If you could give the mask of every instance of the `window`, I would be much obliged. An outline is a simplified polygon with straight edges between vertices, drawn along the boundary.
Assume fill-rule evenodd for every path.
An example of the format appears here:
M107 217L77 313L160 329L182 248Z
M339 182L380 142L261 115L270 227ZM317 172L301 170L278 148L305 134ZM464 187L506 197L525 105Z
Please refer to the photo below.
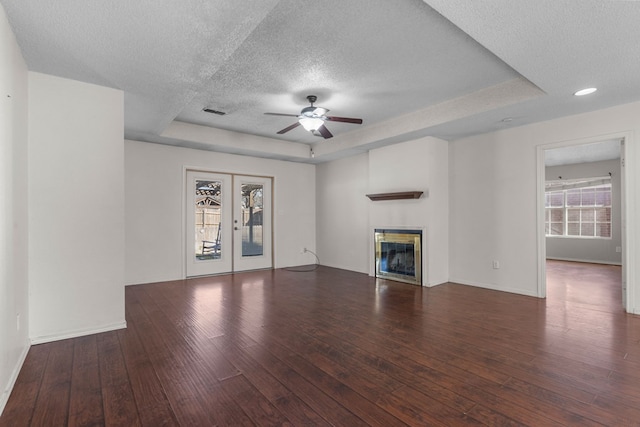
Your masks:
M550 236L559 236L605 238L611 238L611 185L609 179L608 183L597 185L583 186L578 182L560 184L556 183L547 183L547 189L545 193L545 235ZM594 181L586 181L592 184Z

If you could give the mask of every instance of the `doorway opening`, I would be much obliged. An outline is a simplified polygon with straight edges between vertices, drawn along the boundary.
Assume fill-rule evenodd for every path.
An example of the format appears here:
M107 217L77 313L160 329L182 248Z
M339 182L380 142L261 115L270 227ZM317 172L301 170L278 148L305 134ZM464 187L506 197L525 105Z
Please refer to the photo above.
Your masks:
M554 287L553 291L548 293L547 282L553 280L553 285L558 286L558 276L563 276L564 284L570 286L573 293L584 291L585 297L590 291L592 298L597 298L597 294L567 281L593 276L594 271L614 271L607 276L608 284L615 277L621 277L617 286L618 303L627 309L627 294L624 263L625 245L625 201L624 136L615 136L608 138L560 143L539 147L538 158L538 239L539 243L538 262L539 266L538 293L540 297L566 295ZM563 270L573 271L573 275L562 275ZM585 276L575 273L584 271ZM615 271L621 272L616 276Z
M185 182L185 251L186 277L192 277L269 268L273 268L272 243L273 239L272 214L272 177L266 177L187 170Z

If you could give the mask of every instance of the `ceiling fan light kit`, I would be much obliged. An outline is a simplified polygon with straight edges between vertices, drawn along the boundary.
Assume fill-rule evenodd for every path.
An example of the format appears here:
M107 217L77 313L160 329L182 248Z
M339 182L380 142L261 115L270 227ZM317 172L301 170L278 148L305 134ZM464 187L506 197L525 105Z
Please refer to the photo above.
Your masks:
M320 118L316 117L303 117L299 119L299 123L308 131L313 133L313 131L317 131L320 126L324 125L324 120Z
M308 95L307 99L311 105L302 109L300 114L266 113L263 114L270 115L294 117L299 118L297 122L277 132L277 134L283 134L301 125L308 131L317 136L321 136L327 139L333 136L323 123L326 121L331 121L355 124L362 124L362 119L358 118L353 118L330 116L326 116L328 109L321 107L316 107L313 105L318 98L314 95Z

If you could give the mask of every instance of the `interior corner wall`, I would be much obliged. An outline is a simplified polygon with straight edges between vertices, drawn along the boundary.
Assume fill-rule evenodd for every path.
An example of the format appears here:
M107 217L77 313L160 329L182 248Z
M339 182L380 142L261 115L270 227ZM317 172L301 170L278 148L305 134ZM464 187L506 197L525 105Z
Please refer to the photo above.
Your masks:
M446 141L429 137L372 150L367 153L322 164L317 167L318 244L320 260L323 265L357 271L373 275L373 228L378 227L418 227L425 230L426 234L423 240L425 273L423 279L424 285L431 286L448 281L448 210L449 202L448 173L448 147ZM365 194L412 190L423 191L423 196L416 200L370 201Z
M121 91L29 71L29 249L30 337L35 343L88 334L125 327L124 304L124 172L123 121L124 103Z
M301 253L304 246L315 252L315 165L214 152L127 140L125 144L125 204L126 210L125 281L127 285L184 279L185 247L184 231L185 195L185 167L214 172L274 177L273 207L274 211L274 267L279 268L315 263L315 259L309 254Z
M620 159L549 167L545 167L546 180L555 180L560 176L564 179L572 179L602 177L608 177L611 172L612 203L611 208L611 238L597 239L599 238L561 237L546 237L546 254L548 259L554 259L572 261L620 265L622 260L621 251L616 250L622 246L621 232L621 192Z
M350 157L320 164L316 167L316 186L317 224L316 228L317 244L317 252L322 265L369 274L370 259L373 255L370 249L368 217L368 200L365 196L368 190L368 152Z
M28 331L29 324L28 287L28 249L27 245L28 223L27 175L28 157L27 147L28 115L28 73L26 65L8 22L2 6L0 6L0 414L2 413L30 345Z
M640 130L640 102L607 109L461 139L450 142L451 221L450 226L450 281L537 296L537 175L536 152L538 146L610 135L626 132L632 140L627 141L627 172L631 179L626 182L629 195L627 202L633 208L637 202L639 183L639 154L634 145ZM640 238L634 218L628 218L629 239L627 243L631 253L640 247ZM629 284L637 288L636 277L640 277L640 265L631 261ZM640 292L632 290L632 303L637 311L640 307ZM494 269L492 265L494 260L499 261L500 269Z

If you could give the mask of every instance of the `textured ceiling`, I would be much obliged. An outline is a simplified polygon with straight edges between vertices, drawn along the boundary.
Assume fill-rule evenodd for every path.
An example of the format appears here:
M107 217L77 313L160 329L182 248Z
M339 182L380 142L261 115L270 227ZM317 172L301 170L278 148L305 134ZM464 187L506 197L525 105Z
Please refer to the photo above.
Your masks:
M104 2L93 0L0 0L6 11L30 70L120 89L125 93L125 137L144 141L296 161L319 162L423 136L452 139L640 100L640 56L636 50L640 40L640 1L496 0L477 2L454 0L364 0L308 2L278 0L138 0L131 2ZM329 115L363 118L364 124L326 123L335 137L327 140L313 136L299 127L279 136L275 133L296 121L294 117L264 116L264 111L296 114L307 105L306 95L318 95L317 105L330 109ZM586 86L598 86L598 93L577 99L571 93ZM203 107L227 112L223 117L202 112Z
M585 163L589 163L599 161L620 159L621 155L621 140L608 140L606 141L576 145L545 150L545 166L558 166Z

